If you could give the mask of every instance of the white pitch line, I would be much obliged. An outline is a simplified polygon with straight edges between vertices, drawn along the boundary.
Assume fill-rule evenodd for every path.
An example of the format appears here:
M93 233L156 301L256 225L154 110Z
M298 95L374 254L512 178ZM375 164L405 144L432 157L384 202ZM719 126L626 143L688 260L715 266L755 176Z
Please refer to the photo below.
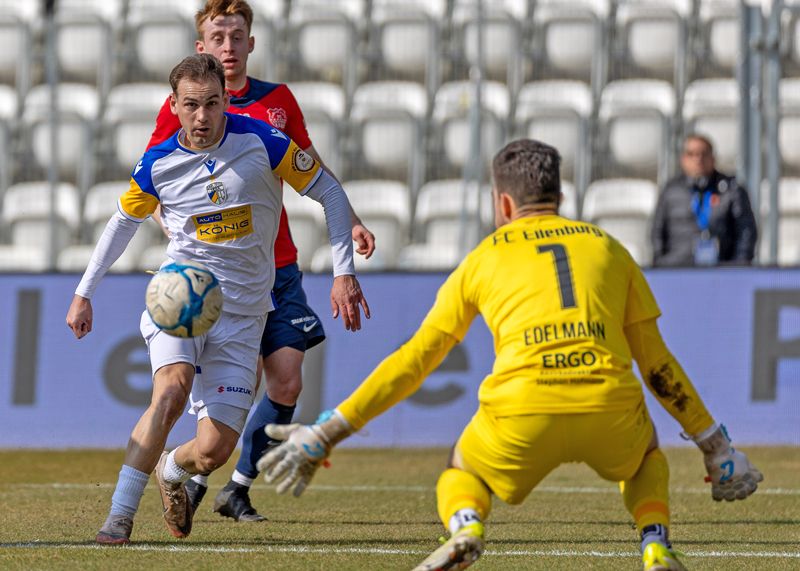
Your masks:
M351 486L337 485L311 485L308 489L310 490L334 492L345 491L380 492L431 492L435 490L434 486L355 485ZM596 494L619 494L618 488L614 487L541 486L534 489L534 493ZM55 483L32 483L6 484L18 488L51 489L113 489L116 485L112 483ZM762 487L757 491L757 495L800 495L800 488L766 488ZM694 488L679 487L671 489L671 493L684 494L701 494L706 495L710 492L710 488ZM274 488L266 485L255 485L251 488L259 490ZM154 484L148 488L156 488Z
M342 547L332 548L324 548L307 545L286 546L240 547L225 547L178 545L172 546L137 544L116 548L124 550L156 552L247 553L302 553L331 554L336 553L378 555L426 555L428 551L411 549ZM640 554L633 551L615 551L607 552L592 550L583 551L577 550L486 550L485 555L499 557L592 557L615 558L639 558ZM787 558L800 559L800 552L753 552L683 551L685 557L728 558ZM93 544L78 545L72 544L51 544L32 542L22 543L0 544L0 549L67 549L106 550L115 548Z

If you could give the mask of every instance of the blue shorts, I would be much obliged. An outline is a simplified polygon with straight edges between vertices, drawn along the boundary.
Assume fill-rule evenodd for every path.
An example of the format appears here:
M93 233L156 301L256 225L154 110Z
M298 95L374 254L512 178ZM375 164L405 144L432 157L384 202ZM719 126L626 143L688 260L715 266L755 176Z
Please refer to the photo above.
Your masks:
M321 321L315 312L308 306L306 296L302 286L302 275L297 264L291 264L277 269L273 291L276 309L269 313L261 342L261 356L266 357L282 347L291 347L303 352L317 345L326 338Z

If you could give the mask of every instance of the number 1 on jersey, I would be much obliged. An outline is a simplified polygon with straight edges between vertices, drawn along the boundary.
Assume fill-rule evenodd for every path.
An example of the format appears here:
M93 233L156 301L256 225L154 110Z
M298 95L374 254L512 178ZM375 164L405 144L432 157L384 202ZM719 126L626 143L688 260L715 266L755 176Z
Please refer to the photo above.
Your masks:
M570 265L566 249L562 244L549 244L545 245L537 246L537 252L541 254L548 252L552 254L555 265L557 279L560 295L562 309L573 308L577 306L575 296Z

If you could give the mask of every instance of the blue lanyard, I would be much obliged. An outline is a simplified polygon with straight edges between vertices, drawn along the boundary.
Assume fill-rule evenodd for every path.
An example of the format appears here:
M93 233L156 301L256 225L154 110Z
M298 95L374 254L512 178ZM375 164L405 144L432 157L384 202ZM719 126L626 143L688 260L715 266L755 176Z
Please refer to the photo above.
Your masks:
M710 191L706 191L702 193L702 201L700 200L700 191L694 191L692 199L692 209L695 215L698 226L701 231L708 230L711 211L711 198L713 193Z

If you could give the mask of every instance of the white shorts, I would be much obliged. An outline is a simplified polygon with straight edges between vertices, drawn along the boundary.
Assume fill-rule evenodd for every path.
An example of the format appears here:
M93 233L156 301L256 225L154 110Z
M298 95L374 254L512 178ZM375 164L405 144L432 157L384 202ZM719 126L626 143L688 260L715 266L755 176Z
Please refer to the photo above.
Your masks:
M241 432L241 427L231 426L226 418L217 419L211 410L202 410L212 403L218 403L242 409L247 413L252 406L256 387L256 368L261 339L267 316L246 316L223 312L218 320L206 334L191 338L173 337L158 329L153 323L148 313L144 310L140 324L140 329L148 348L153 374L163 366L183 362L195 365L196 371L190 398L192 411L199 414L197 419L210 416Z

